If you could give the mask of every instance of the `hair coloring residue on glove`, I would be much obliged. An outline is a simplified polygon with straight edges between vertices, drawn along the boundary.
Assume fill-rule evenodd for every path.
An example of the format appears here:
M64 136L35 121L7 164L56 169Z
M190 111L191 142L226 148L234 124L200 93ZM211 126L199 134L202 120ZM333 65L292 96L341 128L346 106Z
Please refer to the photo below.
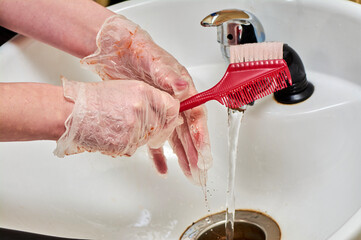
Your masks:
M133 79L145 82L150 85L167 92L180 101L181 101L197 93L193 81L185 67L180 64L175 58L162 48L155 43L147 32L138 25L120 15L114 15L106 20L98 33L96 41L98 48L95 53L88 56L81 60L82 64L96 73L104 80L124 80ZM185 175L194 183L199 184L204 186L207 178L207 170L212 166L212 159L209 140L205 107L201 106L190 110L180 114L184 121L182 125L178 126L169 139L170 144L178 158L179 164ZM159 148L150 148L148 152L154 162L165 163L165 157L160 146ZM162 172L166 172L166 168L158 166L158 171Z

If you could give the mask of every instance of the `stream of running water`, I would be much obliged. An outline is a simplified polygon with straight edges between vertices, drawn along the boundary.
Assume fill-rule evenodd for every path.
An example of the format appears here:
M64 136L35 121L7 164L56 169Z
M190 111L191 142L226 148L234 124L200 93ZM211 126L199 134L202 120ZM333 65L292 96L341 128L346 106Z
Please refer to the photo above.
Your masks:
M234 232L235 205L235 197L234 193L235 179L236 170L237 154L237 149L239 136L239 132L241 124L244 114L245 110L238 110L228 109L228 154L228 164L229 168L228 173L228 179L227 177L228 182L226 198L226 219L225 224L226 240L233 240Z

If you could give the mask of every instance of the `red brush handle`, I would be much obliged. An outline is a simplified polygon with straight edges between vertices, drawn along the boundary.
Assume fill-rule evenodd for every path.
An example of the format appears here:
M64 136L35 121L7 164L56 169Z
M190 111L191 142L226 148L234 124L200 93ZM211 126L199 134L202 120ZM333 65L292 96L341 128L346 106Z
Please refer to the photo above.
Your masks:
M208 90L200 93L199 93L185 100L180 103L180 112L182 112L198 106L207 102L208 101L213 99L213 97L210 91L211 89Z
M229 71L230 67L228 67L226 72L222 79L216 85L209 89L203 92L201 92L185 100L180 103L180 112L182 112L198 106L207 102L211 100L217 100L219 101L216 93L223 80L229 75Z

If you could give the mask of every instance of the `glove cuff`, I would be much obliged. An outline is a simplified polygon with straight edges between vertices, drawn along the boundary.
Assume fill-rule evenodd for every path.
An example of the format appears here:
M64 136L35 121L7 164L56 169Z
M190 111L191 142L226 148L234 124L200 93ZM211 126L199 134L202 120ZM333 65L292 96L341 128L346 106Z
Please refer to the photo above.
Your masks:
M74 112L81 113L83 111L79 111L80 106L85 105L83 104L86 100L86 97L84 83L80 82L70 81L63 77L61 77L62 82L64 91L64 98L68 101L74 102L73 112L69 115L65 122L65 131L62 136L58 139L56 148L53 153L59 157L64 157L65 155L69 155L82 152L85 150L74 141L77 135L77 129L79 129L79 124L84 116L81 114L74 114ZM77 101L78 99L82 102Z

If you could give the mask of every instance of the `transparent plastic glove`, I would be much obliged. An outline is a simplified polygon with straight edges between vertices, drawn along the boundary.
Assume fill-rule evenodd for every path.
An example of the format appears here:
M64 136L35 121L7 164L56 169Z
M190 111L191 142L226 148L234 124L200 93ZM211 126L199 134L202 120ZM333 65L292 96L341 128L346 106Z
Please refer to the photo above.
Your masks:
M104 154L115 156L132 155L138 147L148 143L149 148L156 149L163 145L173 131L182 121L178 115L180 102L167 93L159 90L145 83L133 80L121 81L112 81L93 83L76 82L67 80L63 78L64 97L68 100L74 102L73 110L65 123L66 130L57 142L57 147L53 153L61 158L65 155L74 154L86 151L92 152L99 151ZM156 169L162 174L167 163L159 162L155 162Z
M181 101L197 93L196 89L190 76L185 67L179 64L177 60L154 42L148 33L142 29L137 25L124 17L119 15L116 15L106 20L98 34L97 39L98 50L93 54L81 60L81 62L89 67L95 72L99 74L103 80L124 79L130 78L144 81L153 86L169 93L173 96ZM187 111L181 115L185 122L176 128L169 139L170 144L178 157L179 164L185 175L191 179L194 183L204 185L207 177L207 170L212 166L212 160L207 126L206 109L202 106ZM165 161L162 148L155 151L150 149L150 156L156 161Z

